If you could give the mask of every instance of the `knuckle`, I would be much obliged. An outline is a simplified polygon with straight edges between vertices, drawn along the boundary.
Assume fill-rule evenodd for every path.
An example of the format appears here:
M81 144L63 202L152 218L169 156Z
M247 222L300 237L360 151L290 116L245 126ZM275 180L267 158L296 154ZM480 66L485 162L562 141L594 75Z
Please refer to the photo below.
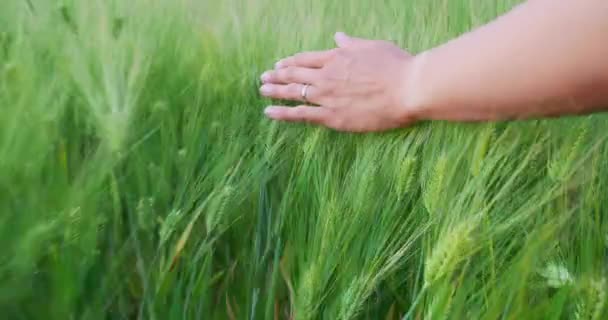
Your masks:
M335 81L325 80L320 83L319 88L319 94L323 96L331 96L335 91L337 85L336 85Z
M326 98L328 94L328 89L324 82L320 82L317 88L315 86L314 95L317 100Z
M293 81L293 80L295 76L295 68L293 67L289 67L287 68L286 68L284 73L285 75L285 80L290 82Z
M286 91L284 87L284 86L279 85L277 86L276 87L276 92L275 96L278 98L284 98L286 95Z
M280 70L276 72L276 80L279 81L285 81L286 77L287 79L287 70L289 69L285 68L284 69L280 69Z
M286 69L278 69L273 75L273 80L279 82L277 81L281 81L284 77L284 70Z
M318 86L320 87L315 87L311 92L310 96L308 100L313 102L319 105L326 105L330 104L331 101L331 97L328 90L324 87L322 86Z
M299 92L299 85L294 83L291 83L285 86L286 95L287 94L291 96L298 96Z

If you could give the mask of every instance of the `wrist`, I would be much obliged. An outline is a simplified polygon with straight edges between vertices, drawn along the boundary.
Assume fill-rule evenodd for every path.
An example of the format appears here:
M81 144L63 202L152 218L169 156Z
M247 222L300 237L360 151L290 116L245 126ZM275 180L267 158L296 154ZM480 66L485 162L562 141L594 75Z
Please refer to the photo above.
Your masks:
M429 50L415 55L407 65L404 71L405 74L401 88L402 96L401 95L402 109L409 118L413 118L417 121L422 120L430 120L431 107L432 103L431 100L432 96L426 75L427 75L430 55Z

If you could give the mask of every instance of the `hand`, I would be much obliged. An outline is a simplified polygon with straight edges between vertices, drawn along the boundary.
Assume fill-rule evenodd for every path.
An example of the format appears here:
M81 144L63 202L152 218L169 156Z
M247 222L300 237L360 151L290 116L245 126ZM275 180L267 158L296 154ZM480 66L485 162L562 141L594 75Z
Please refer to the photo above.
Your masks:
M302 101L306 104L314 104L319 106L302 105L297 107L274 106L266 108L265 113L268 117L277 120L314 123L341 131L360 132L382 131L409 125L416 120L415 113L406 104L406 98L408 76L414 57L390 42L354 38L338 32L335 37L337 48L326 51L300 53L277 62L274 70L265 72L261 77L263 84L260 90L262 95L277 99ZM310 85L304 90L305 83Z

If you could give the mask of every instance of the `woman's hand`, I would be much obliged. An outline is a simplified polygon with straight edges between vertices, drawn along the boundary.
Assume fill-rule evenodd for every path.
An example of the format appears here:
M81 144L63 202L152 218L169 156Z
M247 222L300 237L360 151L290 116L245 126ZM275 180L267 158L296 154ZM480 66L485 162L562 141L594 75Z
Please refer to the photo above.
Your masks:
M337 33L335 37L337 48L326 51L300 53L277 62L275 69L264 73L261 77L263 84L260 91L263 96L277 99L302 101L304 105L293 107L274 106L266 108L265 113L268 117L277 120L315 123L341 131L360 132L381 131L406 126L415 121L417 117L406 102L407 87L414 58L408 53L391 43L385 41L367 40L350 37L342 33Z

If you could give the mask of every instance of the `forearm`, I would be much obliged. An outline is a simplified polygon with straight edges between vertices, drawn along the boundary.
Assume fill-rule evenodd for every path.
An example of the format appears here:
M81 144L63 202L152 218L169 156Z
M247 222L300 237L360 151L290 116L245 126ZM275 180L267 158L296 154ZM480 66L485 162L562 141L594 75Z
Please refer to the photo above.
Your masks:
M608 105L608 2L604 0L530 0L493 22L443 45L423 53L417 57L407 84L407 104L414 107L422 119L467 121L484 120L494 120L585 113L592 112Z

